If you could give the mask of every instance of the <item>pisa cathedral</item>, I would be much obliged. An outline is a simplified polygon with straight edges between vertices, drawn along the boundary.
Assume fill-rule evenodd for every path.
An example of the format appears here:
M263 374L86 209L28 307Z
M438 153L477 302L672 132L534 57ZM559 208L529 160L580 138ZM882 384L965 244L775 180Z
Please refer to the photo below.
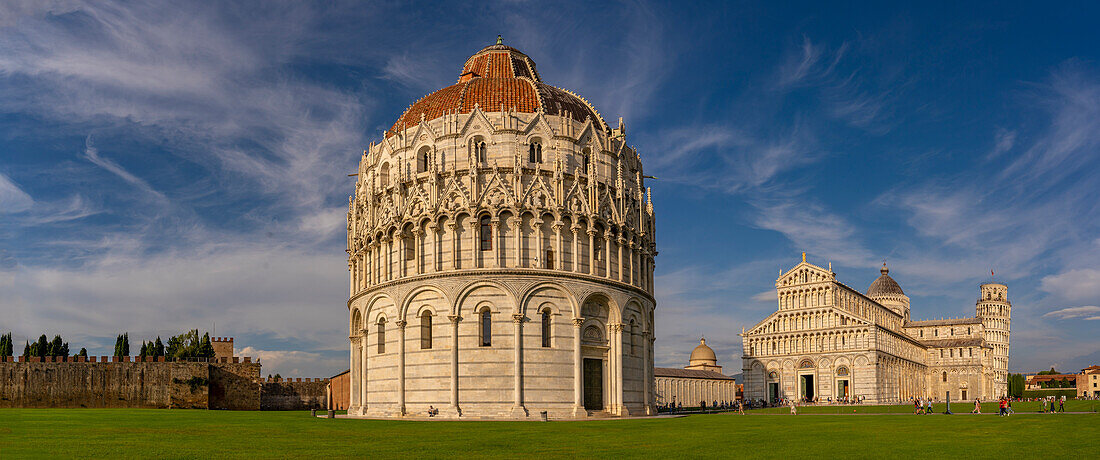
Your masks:
M907 401L917 397L928 397L958 401L998 398L1007 394L1007 384L1011 307L1005 285L991 282L980 285L975 317L916 321L910 320L910 301L884 264L880 275L863 294L839 282L832 270L807 263L803 253L801 263L780 276L776 282L778 310L743 333L743 378L745 399L774 401L781 398L804 400L852 400L859 397L868 403L889 403Z
M379 417L419 416L436 407L443 417L525 418L546 410L551 417L623 416L655 413L653 379L655 216L638 153L626 144L624 124L610 127L591 104L574 93L543 83L532 59L499 40L467 59L455 83L417 100L361 157L347 213L347 247L350 276L348 315L350 347L349 415Z

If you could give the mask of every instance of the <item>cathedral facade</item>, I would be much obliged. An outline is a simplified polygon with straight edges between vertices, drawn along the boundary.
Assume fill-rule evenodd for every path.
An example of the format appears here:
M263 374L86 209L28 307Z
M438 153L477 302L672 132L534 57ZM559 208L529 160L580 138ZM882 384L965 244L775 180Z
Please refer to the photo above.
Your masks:
M1007 386L1011 307L1005 285L991 282L980 285L975 317L911 321L909 300L884 263L879 276L864 294L839 282L832 270L807 263L804 254L802 262L776 279L777 311L743 333L743 382L745 399L774 401L781 399L812 400L860 400L870 403L897 403L919 397L958 401L998 398L1007 394Z
M455 83L417 100L361 157L347 213L347 243L349 275L350 415L390 417L425 414L433 407L444 417L529 417L546 410L551 417L623 416L655 413L653 380L655 218L638 153L626 144L625 125L609 126L590 103L571 92L543 83L533 61L525 54L498 41L468 58Z

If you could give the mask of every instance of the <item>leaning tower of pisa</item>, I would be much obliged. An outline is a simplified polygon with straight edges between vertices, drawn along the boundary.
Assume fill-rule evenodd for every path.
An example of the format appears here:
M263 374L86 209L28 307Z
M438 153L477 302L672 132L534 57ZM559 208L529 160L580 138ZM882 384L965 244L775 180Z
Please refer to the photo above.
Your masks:
M531 57L498 41L468 57L455 82L416 101L361 156L347 215L347 244L349 277L350 415L397 417L440 409L441 417L527 417L545 410L552 417L622 416L655 413L653 381L655 219L640 156L626 141L626 125L609 126L592 105L575 93L544 83Z
M976 304L976 316L982 320L986 342L992 347L992 381L986 395L994 398L1005 396L1007 392L1010 339L1011 311L1011 303L1007 297L1007 285L992 282L980 285L980 296Z

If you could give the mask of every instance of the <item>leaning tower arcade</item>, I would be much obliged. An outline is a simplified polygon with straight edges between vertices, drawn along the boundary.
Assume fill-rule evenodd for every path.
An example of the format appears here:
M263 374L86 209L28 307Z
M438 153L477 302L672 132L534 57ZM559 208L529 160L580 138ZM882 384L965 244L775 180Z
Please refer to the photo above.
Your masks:
M1007 297L1007 285L992 282L980 285L980 296L976 304L976 316L982 320L984 328L986 341L992 348L992 354L993 370L991 394L997 397L1006 396L1007 388L1011 315L1011 303Z

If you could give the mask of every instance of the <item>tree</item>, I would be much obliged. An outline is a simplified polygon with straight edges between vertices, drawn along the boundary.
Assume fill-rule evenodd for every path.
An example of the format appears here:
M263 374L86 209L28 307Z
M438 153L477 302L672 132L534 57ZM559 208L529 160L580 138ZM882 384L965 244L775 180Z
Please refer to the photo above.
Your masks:
M22 356L25 358L31 356L33 356L31 346L29 341L25 341L25 347Z
M165 348L162 342L160 337L158 336L155 342L154 349L154 356L160 357L161 356L165 356Z
M209 358L214 356L214 350L210 338L209 334L208 332L204 334L201 345L199 351L199 356Z
M7 334L0 336L0 357L13 356L13 346L12 335L9 331Z
M114 356L130 356L129 349L128 332L117 336L116 341Z
M36 343L36 347L33 351L35 352L34 355L40 357L44 357L48 356L49 347L49 343L47 339L45 334L42 334Z
M87 355L87 349L82 347L79 352L77 356L85 357L86 359Z
M1025 377L1021 374L1009 374L1008 383L1008 392L1010 397L1018 398L1022 398L1025 385Z
M147 356L148 350L147 342L143 341L140 349L140 353L139 356L143 357Z

